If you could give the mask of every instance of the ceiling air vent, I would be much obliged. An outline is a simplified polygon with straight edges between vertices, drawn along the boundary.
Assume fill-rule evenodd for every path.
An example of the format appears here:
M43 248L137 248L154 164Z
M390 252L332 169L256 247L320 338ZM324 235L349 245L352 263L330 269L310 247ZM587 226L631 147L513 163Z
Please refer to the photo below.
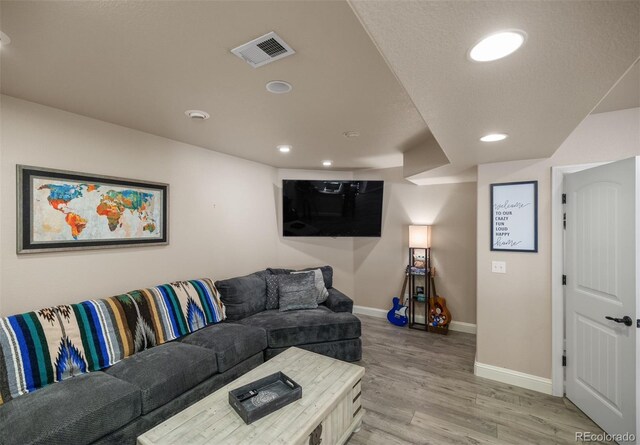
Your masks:
M295 51L281 38L275 32L271 32L267 34L231 50L232 53L244 60L254 68L270 63L295 53Z

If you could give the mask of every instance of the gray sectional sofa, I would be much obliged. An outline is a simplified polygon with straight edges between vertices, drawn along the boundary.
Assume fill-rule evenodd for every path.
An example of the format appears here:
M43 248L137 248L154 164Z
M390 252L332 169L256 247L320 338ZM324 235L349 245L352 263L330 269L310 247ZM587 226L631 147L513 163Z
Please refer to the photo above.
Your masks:
M264 277L268 274L278 275L293 272L289 269L268 269L247 276L221 281L215 283L225 305L228 320L247 326L259 327L265 330L267 343L264 356L267 360L291 346L295 346L346 361L356 361L361 359L360 321L352 315L353 301L348 297L333 287L333 269L329 266L320 267L328 293L328 299L315 309L300 310L281 312L277 309L265 310L266 290Z
M326 266L321 269L329 295L325 303L314 309L290 311L266 310L265 275L289 273L281 269L269 269L246 276L215 282L226 309L227 320L203 328L174 340L136 353L101 371L90 372L49 385L0 405L0 445L19 444L135 444L137 436L291 346L299 347L346 361L356 361L361 359L360 322L352 313L352 300L332 287L332 268Z

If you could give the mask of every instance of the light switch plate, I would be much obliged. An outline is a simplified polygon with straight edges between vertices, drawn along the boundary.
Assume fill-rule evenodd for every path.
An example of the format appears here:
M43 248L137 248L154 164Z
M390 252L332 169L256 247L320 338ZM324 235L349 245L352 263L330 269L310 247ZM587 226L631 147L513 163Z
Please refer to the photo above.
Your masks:
M499 273L506 274L506 262L502 261L492 261L492 272L495 273Z

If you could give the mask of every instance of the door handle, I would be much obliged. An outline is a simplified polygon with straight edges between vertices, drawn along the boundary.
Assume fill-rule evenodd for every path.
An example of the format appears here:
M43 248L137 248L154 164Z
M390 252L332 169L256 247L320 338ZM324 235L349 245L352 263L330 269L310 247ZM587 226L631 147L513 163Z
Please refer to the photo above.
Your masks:
M616 318L608 316L605 316L606 319L609 320L613 321L617 323L622 323L626 325L627 326L632 326L633 322L633 321L629 316L625 316L622 318Z

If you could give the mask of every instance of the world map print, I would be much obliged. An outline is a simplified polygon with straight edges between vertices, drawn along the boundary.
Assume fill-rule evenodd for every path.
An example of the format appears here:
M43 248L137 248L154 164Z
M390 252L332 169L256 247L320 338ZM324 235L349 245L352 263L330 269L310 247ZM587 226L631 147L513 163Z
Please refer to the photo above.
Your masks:
M162 203L161 191L152 189L132 188L104 184L76 182L67 180L61 181L44 178L33 178L33 229L33 242L39 242L123 239L156 238L161 237L160 230Z

